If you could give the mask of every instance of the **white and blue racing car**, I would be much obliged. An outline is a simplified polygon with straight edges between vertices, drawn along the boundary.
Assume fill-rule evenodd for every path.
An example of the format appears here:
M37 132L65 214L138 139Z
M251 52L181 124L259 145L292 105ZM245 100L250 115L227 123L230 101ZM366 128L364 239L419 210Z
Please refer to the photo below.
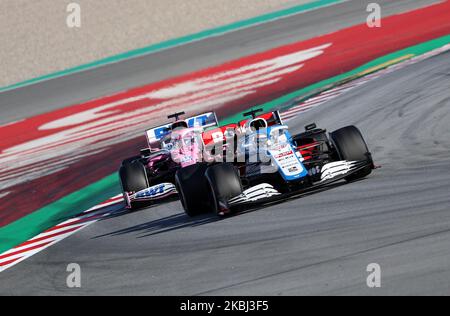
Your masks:
M261 109L244 114L252 118L221 128L223 132L223 143L218 142L214 149L215 154L223 149L223 160L212 163L200 163L178 170L175 176L175 183L185 212L190 216L212 211L221 216L228 214L237 208L282 200L292 196L320 189L338 181L353 181L361 179L369 175L375 167L371 154L359 130L353 126L348 126L328 134L326 130L320 129L314 124L308 125L303 133L293 136L289 132L288 126L284 124L278 112L257 115ZM216 135L215 140L221 139Z

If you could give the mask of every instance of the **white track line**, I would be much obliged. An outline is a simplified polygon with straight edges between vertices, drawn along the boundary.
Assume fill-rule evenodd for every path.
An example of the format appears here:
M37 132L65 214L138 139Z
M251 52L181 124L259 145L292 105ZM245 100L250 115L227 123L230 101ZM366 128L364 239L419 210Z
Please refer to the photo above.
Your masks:
M119 210L123 208L118 206L123 202L123 197L116 196L84 212L78 217L70 219L36 236L16 247L1 254L0 255L0 273L14 266L23 261L44 250L65 239L85 228L117 211L117 209L110 210L109 207L116 205Z

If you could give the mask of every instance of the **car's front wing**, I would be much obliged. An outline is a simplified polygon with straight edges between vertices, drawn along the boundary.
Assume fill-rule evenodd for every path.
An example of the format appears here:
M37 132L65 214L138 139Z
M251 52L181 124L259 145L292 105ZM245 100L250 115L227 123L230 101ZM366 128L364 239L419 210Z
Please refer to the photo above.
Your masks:
M325 188L330 185L343 180L348 177L368 167L372 167L372 165L366 161L340 161L325 165L322 169L322 176L320 181L315 183L310 186L300 188L287 193L281 194L272 184L265 183L252 187L246 190L240 195L229 200L228 203L231 208L246 206L259 206L263 204L277 202L301 195L318 191Z

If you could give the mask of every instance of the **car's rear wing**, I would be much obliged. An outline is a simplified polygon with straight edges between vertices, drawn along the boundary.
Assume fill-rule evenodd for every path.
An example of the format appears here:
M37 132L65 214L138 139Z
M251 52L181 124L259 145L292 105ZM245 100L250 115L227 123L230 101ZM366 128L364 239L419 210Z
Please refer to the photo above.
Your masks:
M159 126L150 129L146 131L146 135L148 142L150 150L161 150L161 141L166 137L170 136L172 123ZM186 119L185 121L190 128L199 127L205 128L215 127L219 126L218 120L216 114L213 112L210 112L198 115Z

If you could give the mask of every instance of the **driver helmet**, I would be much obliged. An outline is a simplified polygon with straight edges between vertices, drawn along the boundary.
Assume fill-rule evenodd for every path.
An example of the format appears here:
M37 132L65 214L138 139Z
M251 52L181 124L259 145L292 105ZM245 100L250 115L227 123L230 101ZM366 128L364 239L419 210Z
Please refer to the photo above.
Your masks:
M189 127L186 121L182 120L176 122L171 125L171 129L172 131L178 129L182 129L187 128Z
M250 121L249 120L248 126L248 130L249 132L258 131L262 129L266 129L268 128L268 124L266 120L263 118L257 118Z

